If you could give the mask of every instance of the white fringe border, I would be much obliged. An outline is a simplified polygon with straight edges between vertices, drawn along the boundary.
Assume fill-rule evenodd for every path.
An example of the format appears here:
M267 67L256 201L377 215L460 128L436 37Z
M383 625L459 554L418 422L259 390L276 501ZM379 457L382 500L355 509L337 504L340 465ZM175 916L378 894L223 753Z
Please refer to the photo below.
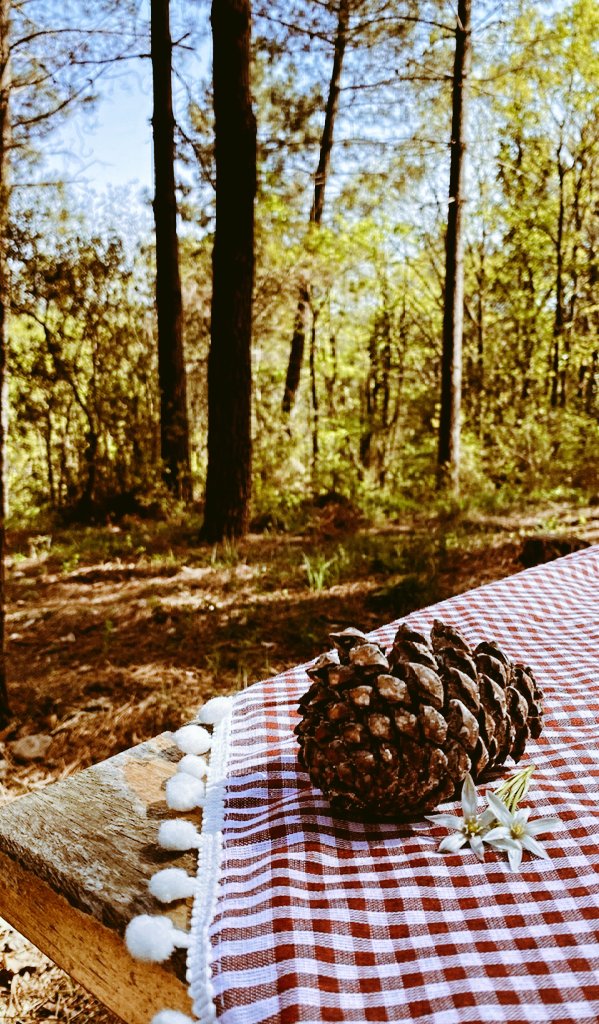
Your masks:
M187 979L194 1012L201 1024L213 1024L216 1020L215 992L212 982L212 949L209 936L209 930L215 913L220 883L223 847L224 810L226 791L226 777L233 706L233 699L228 697L228 706L223 717L214 725L208 765L206 791L199 842L196 887L193 904L190 933L191 938L187 962Z

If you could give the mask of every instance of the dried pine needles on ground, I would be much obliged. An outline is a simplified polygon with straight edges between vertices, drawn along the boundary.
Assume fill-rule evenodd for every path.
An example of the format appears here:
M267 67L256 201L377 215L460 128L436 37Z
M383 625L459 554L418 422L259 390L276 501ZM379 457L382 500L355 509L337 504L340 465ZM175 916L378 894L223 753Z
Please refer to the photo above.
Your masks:
M26 940L0 919L0 1020L5 1024L76 1024L122 1024L117 1018L78 985Z

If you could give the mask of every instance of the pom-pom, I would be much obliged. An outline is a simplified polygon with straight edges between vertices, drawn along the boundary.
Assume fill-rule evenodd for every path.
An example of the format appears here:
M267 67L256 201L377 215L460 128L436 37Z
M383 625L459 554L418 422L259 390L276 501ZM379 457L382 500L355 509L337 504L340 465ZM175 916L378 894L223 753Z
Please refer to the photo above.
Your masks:
M173 867L158 871L149 881L149 889L153 896L161 902L168 903L181 899L187 898L193 895L195 890L195 879L190 876L182 869Z
M231 702L231 698L222 696L212 698L202 706L198 713L198 718L202 723L210 725L215 725L221 721L227 714L229 710Z
M184 851L193 849L198 847L199 843L199 834L193 823L180 819L172 819L161 823L158 834L158 842L161 847L165 849L177 851Z
M197 1024L192 1018L179 1011L166 1009L158 1012L152 1019L151 1024Z
M194 725L186 725L175 732L174 737L176 743L180 750L185 754L189 754L200 755L206 753L211 748L211 738L209 733L205 729L200 726Z
M185 773L177 773L166 782L166 802L171 809L184 812L192 810L202 805L205 794L205 787L203 782Z
M130 953L137 959L147 962L164 962L171 956L175 948L189 945L189 936L184 932L176 928L170 918L161 916L139 915L131 920L125 932L125 942Z
M198 779L203 779L207 774L207 763L203 758L193 754L187 754L182 757L177 766L177 771L190 775Z

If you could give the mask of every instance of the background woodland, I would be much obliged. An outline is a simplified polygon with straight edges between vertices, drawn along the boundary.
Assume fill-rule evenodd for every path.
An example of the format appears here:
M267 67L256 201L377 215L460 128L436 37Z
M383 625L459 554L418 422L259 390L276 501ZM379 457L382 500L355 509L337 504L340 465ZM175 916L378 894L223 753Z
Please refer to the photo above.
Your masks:
M439 443L447 218L456 22L453 3L299 0L295 3L255 5L251 61L252 100L258 129L252 360L252 521L285 526L307 495L335 491L360 505L399 509L429 500L435 489ZM98 17L85 34L60 23L57 4L7 4L14 43L6 265L9 296L9 423L7 465L9 514L21 520L47 510L77 519L135 510L163 499L164 491L203 503L208 459L208 387L215 204L214 121L210 68L204 81L186 78L189 49L207 47L209 7L195 4L192 24L172 25L175 88L181 123L174 124L184 359L188 442L174 455L161 444L161 388L155 295L156 241L135 225L134 203L122 209L98 194L79 204L68 184L46 183L43 156L54 125L77 102L92 103L103 73L120 74L149 45L140 10L77 5L77 25ZM464 212L464 304L460 492L492 506L538 491L597 493L598 350L598 6L591 0L554 4L473 2ZM217 381L219 404L242 391L230 365L231 380ZM234 189L241 189L245 168L238 162Z

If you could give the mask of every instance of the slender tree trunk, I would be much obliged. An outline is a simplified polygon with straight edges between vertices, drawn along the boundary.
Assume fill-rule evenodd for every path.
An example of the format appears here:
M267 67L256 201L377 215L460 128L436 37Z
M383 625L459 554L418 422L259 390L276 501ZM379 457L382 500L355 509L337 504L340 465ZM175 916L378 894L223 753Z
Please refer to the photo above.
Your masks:
M46 414L46 427L44 435L44 442L47 467L47 474L50 504L52 510L57 507L55 482L53 460L52 456L54 443L52 420L49 409Z
M242 535L248 528L251 487L251 345L254 256L254 203L256 188L256 123L251 104L250 65L251 0L213 0L211 18L213 37L213 75L215 122L216 192L216 224L213 254L213 278L211 343L208 366L208 461L204 537L211 541Z
M161 456L165 480L170 490L185 500L191 500L191 486L186 377L182 328L182 306L177 227L177 209L174 164L175 159L174 122L172 98L172 46L169 17L169 0L151 0L151 52L153 79L153 130L155 193L153 206L156 232L156 302L158 326L158 366L161 403Z
M9 165L10 125L9 103L11 82L10 76L9 24L10 0L0 0L0 725L6 724L10 717L7 689L7 674L5 636L5 517L6 507L5 452L7 411L6 407L8 338L7 333L7 321L9 302L9 289L7 259L7 244L9 185L8 179Z
M570 344L576 327L579 280L578 258L582 227L581 194L584 182L584 174L586 163L584 153L578 156L576 163L578 170L575 180L573 206L574 218L574 232L571 257L571 295L568 312L567 335L567 352L569 356ZM578 398L581 396L581 381L579 372ZM565 394L566 382L565 375L562 384L565 402Z
M314 486L316 485L319 453L319 408L316 373L317 324L319 312L312 307L311 337L310 342L309 361L311 392L311 398L313 418L312 421L312 474Z
M452 98L452 126L448 218L446 240L446 257L441 394L441 406L438 457L440 483L449 481L456 494L459 489L462 353L464 291L464 243L463 220L466 141L466 121L471 53L471 0L458 0L458 6Z
M478 290L476 331L477 335L477 408L478 436L482 439L485 410L485 350L486 346L485 327L486 258L486 225L483 223L482 236L479 248Z
M599 373L599 351L595 350L592 354L590 371L586 389L585 402L585 409L588 414L592 413L598 389Z
M318 165L314 181L314 191L310 214L310 224L320 225L324 209L325 193L329 172L334 136L334 129L339 103L341 76L348 35L351 0L339 0L337 29L332 70L325 113L325 119L321 139ZM288 414L294 404L300 380L305 346L307 296L309 299L309 284L303 281L300 291L282 405L283 412Z
M303 282L300 288L290 352L290 356L288 364L282 408L284 413L289 413L295 398L299 385L305 345L307 312L310 296L308 284Z
M565 169L562 162L562 145L561 141L557 151L559 190L559 197L558 220L556 244L556 295L553 337L553 350L551 376L551 406L555 408L558 404L565 405L565 397L566 381L564 368L560 397L560 378L561 344L564 333L565 318L563 274L563 244L565 209L564 187Z

